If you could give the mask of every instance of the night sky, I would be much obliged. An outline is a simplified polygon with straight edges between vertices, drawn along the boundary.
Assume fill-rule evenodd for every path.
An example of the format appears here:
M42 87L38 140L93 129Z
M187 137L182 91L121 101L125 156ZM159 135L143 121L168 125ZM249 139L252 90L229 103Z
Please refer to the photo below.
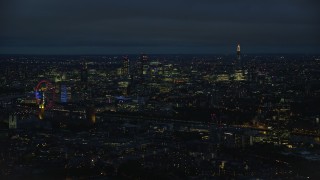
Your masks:
M235 51L237 42L240 42L243 53L320 53L320 0L314 0L191 0L62 0L0 0L0 54L7 54L130 54L145 52L151 54L160 53L231 53Z

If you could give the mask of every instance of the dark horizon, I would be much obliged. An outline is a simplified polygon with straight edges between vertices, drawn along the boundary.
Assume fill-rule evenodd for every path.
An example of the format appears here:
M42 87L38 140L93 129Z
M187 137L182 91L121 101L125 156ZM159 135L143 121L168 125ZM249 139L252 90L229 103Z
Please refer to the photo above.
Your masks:
M49 0L45 1L33 0L27 2L16 0L1 3L0 13L0 54L136 54L143 52L150 54L191 54L234 53L237 43L241 44L243 53L320 53L319 23L320 15L317 9L320 5L318 1L309 1L289 0L260 2L249 0L235 2L229 1L186 1L176 0L172 1L152 2L141 0L132 2L127 0L115 1L96 1L92 2L82 0L74 1Z
M132 55L142 54L165 55L189 55L187 54L194 55L232 55L236 53L236 44L227 48L219 48L224 50L216 51L197 51L193 52L187 51L155 51L149 50L133 51L127 50L129 51L109 51L111 50L103 51L93 51L87 50L83 52L79 51L59 51L57 52L49 50L39 51L38 52L34 51L26 51L28 52L22 51L15 52L9 53L12 51L2 52L0 46L0 55L57 55L94 55ZM281 48L273 47L268 47L269 51L257 50L242 51L242 54L247 55L256 54L275 55L284 54L282 55L290 54L295 55L293 54L304 55L316 55L320 54L320 47L313 47L306 51L301 51L304 49L294 48L288 48L294 50L281 50ZM190 47L190 49L198 49L200 48ZM150 49L149 47L144 49Z
M5 54L1 54L0 52L0 56L138 56L142 54L145 54L151 56L173 56L171 55L180 56L178 55L185 56L193 56L191 55L200 56L233 56L237 57L235 52L227 53L151 53L141 52L139 53L108 53L102 54L104 53L98 54L79 54L81 53L75 54L41 54L29 53ZM294 55L300 56L304 55L309 56L316 56L320 55L320 51L319 53L241 53L243 58L244 57L249 56L260 55L265 56L263 55L278 56L296 56Z

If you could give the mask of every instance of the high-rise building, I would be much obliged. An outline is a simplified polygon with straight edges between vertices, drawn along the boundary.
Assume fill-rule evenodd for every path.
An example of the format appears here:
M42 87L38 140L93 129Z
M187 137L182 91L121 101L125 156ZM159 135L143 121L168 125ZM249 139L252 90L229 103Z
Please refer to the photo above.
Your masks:
M245 69L243 69L243 65L241 59L241 53L240 44L238 44L237 47L236 52L237 50L237 59L234 64L234 71L235 71L233 75L233 80L238 81L243 81L247 80L246 74L247 70Z
M61 87L61 101L62 103L66 103L68 98L67 93L67 88L65 84L62 84Z
M237 47L237 56L239 60L241 57L240 44L238 44Z
M142 79L144 72L145 66L147 65L148 61L148 56L145 54L141 54L139 58L137 70L138 70L138 74Z
M128 77L129 75L129 66L130 68L129 62L129 58L126 56L124 56L123 59L123 64L121 72L122 70L122 76L124 77Z
M87 64L85 61L82 65L81 72L81 82L82 82L86 83L88 80L88 71Z

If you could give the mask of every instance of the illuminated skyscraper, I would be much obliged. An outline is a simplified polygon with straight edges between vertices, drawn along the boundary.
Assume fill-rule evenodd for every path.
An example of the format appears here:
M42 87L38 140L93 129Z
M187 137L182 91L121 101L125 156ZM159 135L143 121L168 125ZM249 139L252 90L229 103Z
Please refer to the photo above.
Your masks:
M141 77L143 77L145 67L147 64L148 60L148 56L145 54L141 54L138 62L138 68L137 66L138 70L138 75Z
M238 81L244 81L246 80L245 71L243 68L242 62L241 61L241 57L240 44L238 44L237 47L236 52L237 50L237 59L234 64L235 64L234 67L235 72L234 72L233 76L233 80Z
M238 44L237 47L237 58L240 59L241 57L240 44Z

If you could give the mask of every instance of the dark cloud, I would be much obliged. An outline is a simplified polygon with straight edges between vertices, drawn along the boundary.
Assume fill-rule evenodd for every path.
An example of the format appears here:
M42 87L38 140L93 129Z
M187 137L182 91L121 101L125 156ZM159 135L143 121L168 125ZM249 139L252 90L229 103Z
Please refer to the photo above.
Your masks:
M160 1L136 0L44 0L2 0L0 6L0 53L13 53L17 52L32 53L46 52L51 53L65 53L66 48L72 53L90 52L95 53L105 53L107 49L119 52L130 51L134 52L144 48L153 53L168 51L168 53L180 53L213 52L217 50L224 52L232 52L233 45L238 41L247 46L248 52L274 52L276 47L285 47L283 51L294 52L318 52L320 45L320 37L319 12L320 2L311 0L276 0L263 1L249 0L236 1L226 0L222 1L206 0L164 0Z

